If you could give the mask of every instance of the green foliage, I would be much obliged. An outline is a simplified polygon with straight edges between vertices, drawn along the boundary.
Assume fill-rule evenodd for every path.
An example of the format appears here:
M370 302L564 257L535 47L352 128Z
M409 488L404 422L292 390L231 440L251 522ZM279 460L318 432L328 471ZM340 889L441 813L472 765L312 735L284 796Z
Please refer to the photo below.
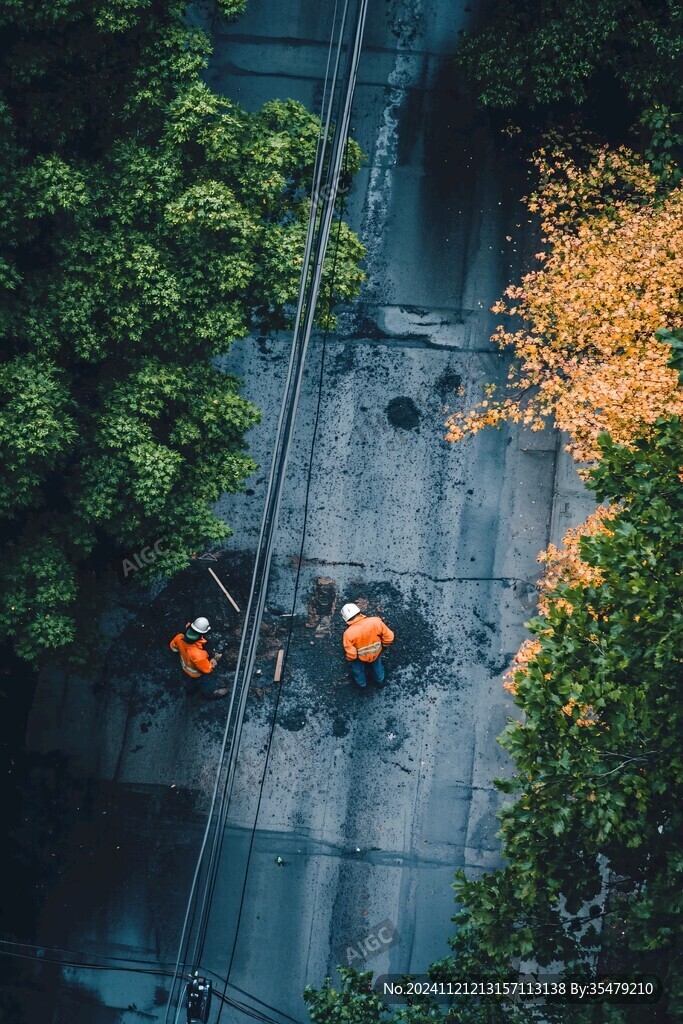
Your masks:
M655 104L644 111L640 119L640 124L644 130L648 141L644 154L654 172L664 184L670 187L678 184L682 179L681 165L683 161L683 135L675 126L680 122L681 114L672 112L666 105Z
M358 972L351 968L340 967L339 971L342 981L341 990L335 990L327 978L319 991L308 985L304 992L304 999L308 1005L309 1016L313 1024L372 1024L381 1020L385 1007L381 999L372 993L372 972Z
M579 106L587 100L598 74L608 74L621 88L626 98L645 107L660 103L680 103L683 84L679 68L683 29L683 10L677 0L571 0L548 0L540 4L531 0L496 0L490 16L474 34L463 39L457 59L472 82L483 105L506 110L522 105L534 109L566 101Z
M239 384L211 362L251 330L279 329L289 324L297 294L319 122L295 101L267 103L260 112L247 113L200 81L210 49L206 35L185 23L186 4L178 0L12 1L0 9L0 232L0 322L4 362L0 368L2 471L0 515L6 517L7 547L2 577L7 609L2 626L25 657L69 648L84 618L92 619L93 577L116 559L157 541L163 554L145 572L170 574L187 565L194 552L227 536L230 530L212 514L212 505L222 492L238 490L255 465L244 450L243 434L258 420L257 410L239 395ZM333 289L328 260L318 322L329 323L333 304L356 294L362 280L362 245L343 224ZM360 151L352 142L347 159L349 177L360 165ZM225 0L221 12L234 16L244 4Z
M658 340L667 342L672 347L672 355L668 363L669 366L677 370L679 375L679 383L683 385L683 330L679 329L674 331L662 328L657 330L655 334Z
M77 634L72 609L78 593L74 565L54 532L44 532L35 523L18 542L10 543L5 549L0 569L0 586L4 600L0 608L0 627L5 637L13 637L16 651L22 657L32 660L40 651L60 648L73 643Z
M216 6L219 12L224 16L228 18L234 18L239 16L244 13L247 5L247 0L217 0Z
M0 515L11 517L40 499L42 481L64 461L73 447L77 437L76 422L66 378L51 362L39 360L33 353L24 358L17 357L0 365L0 448L2 452L3 472L0 478Z

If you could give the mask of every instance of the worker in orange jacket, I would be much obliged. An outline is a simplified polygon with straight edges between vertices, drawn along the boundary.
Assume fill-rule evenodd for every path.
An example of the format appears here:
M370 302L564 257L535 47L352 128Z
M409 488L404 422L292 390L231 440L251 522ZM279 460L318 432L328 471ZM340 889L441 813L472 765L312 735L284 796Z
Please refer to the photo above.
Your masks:
M185 677L185 689L188 694L199 692L208 699L219 699L228 696L229 690L223 687L218 688L214 680L208 678L216 667L222 654L216 654L210 658L206 650L207 636L211 628L207 618L199 617L186 625L185 633L178 633L170 642L170 649L180 655L180 664Z
M379 686L385 686L385 674L381 656L383 650L389 647L394 640L394 634L379 616L366 616L362 614L359 607L354 603L348 603L341 608L341 616L347 624L343 637L343 645L353 681L359 688L366 688L368 676Z

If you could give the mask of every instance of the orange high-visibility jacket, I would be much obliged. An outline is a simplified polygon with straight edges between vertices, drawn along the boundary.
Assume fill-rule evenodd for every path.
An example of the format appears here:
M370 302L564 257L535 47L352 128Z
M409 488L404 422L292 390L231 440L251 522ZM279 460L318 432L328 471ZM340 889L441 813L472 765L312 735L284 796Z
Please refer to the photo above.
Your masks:
M388 646L394 641L394 634L379 617L358 616L347 628L343 637L343 644L347 660L354 660L359 659L364 662L372 662L380 656L383 646Z
M185 640L183 633L178 633L169 644L171 650L180 654L181 666L184 672L193 678L199 678L202 673L207 674L213 671L213 667L205 650L206 640L203 638L191 643Z

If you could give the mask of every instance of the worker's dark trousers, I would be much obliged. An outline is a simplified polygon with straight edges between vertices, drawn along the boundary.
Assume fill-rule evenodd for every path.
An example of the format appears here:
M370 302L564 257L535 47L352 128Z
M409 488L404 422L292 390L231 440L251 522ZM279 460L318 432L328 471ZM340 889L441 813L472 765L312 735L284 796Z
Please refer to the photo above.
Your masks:
M358 686L363 688L367 685L367 681L370 680L380 687L385 685L385 676L384 667L380 656L374 662L364 662L359 659L349 662L349 669L353 682Z
M217 687L217 682L208 674L204 674L200 677L194 679L182 670L185 691L189 697L199 692L204 697L210 697Z

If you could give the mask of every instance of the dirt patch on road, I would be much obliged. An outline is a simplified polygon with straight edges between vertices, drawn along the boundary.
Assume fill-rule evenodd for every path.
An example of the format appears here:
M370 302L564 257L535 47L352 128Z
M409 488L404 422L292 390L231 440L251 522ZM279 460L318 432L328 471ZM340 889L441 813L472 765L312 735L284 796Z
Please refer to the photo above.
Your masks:
M302 730L311 716L329 718L331 733L339 738L349 732L350 722L359 715L359 703L379 696L391 706L399 696L405 697L406 692L418 698L424 689L425 682L439 682L445 686L459 685L451 672L445 672L439 664L439 646L428 608L422 606L415 594L406 594L390 583L366 583L359 580L351 596L365 614L381 616L396 634L394 645L383 658L388 682L381 694L374 684L369 684L366 691L360 691L351 684L348 668L341 643L344 625L338 615L333 617L328 631L321 635L314 620L294 619L292 639L278 714L278 725L290 731Z
M278 725L294 733L302 729L313 716L322 724L327 718L331 735L345 737L365 702L380 698L390 707L408 693L418 701L427 684L451 687L460 685L452 663L446 668L428 604L415 593L386 582L366 582L361 578L343 590L367 614L379 614L396 633L396 641L384 658L388 686L381 692L371 683L364 692L352 686L341 642L344 626L339 613L339 588L334 576L315 576L302 596L307 611L293 617L276 608L267 607L261 629L258 655L247 708L247 718L270 719L278 700ZM140 599L139 615L131 619L114 642L105 672L96 685L116 689L129 705L131 715L138 716L145 734L159 711L179 702L188 702L187 711L207 729L207 737L218 736L223 726L222 703L208 702L199 697L185 697L177 657L167 647L172 636L197 614L207 615L213 626L209 650L224 650L216 677L221 685L232 687L253 562L252 553L218 552L212 560L198 561L174 579L144 608ZM273 679L278 650L289 647L281 688ZM242 611L237 614L207 571L210 564Z
M456 370L449 366L437 377L435 384L435 390L442 402L453 402L460 396L462 389L462 376Z
M184 679L177 655L170 651L169 642L175 634L184 630L186 623L199 615L207 616L212 626L207 649L211 653L223 651L215 677L220 686L232 685L250 587L253 553L218 551L207 557L198 559L171 581L150 601L149 591L132 592L130 587L125 596L128 610L134 612L118 636L111 638L111 646L94 686L96 690L106 688L124 693L132 714L142 716L146 732L153 717L170 704L189 699L193 713L221 728L221 717L215 703L205 701L200 697L184 698ZM259 662L274 662L288 629L286 620L278 617L265 618L260 634ZM241 610L237 613L208 571L211 566ZM253 680L255 688L261 685L260 675Z
M337 604L337 586L330 577L317 577L308 604L308 618L306 622L307 628L313 628L315 637L322 637L330 634L332 630L332 623Z

